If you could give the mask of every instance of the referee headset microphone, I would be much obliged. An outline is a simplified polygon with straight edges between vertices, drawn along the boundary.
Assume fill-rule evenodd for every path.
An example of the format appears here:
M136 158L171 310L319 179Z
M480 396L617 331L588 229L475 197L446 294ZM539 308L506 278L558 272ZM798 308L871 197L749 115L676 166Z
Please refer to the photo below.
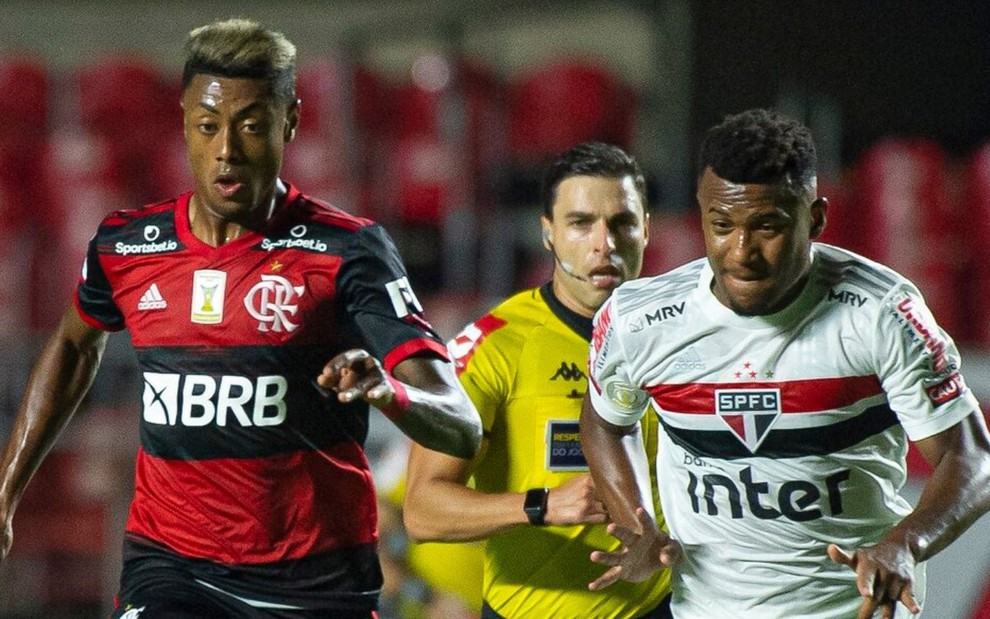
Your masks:
M544 230L542 235L547 246L550 250L555 260L565 274L579 281L588 282L588 278L582 276L578 274L570 263L562 261L557 254L551 238L550 232L548 230Z

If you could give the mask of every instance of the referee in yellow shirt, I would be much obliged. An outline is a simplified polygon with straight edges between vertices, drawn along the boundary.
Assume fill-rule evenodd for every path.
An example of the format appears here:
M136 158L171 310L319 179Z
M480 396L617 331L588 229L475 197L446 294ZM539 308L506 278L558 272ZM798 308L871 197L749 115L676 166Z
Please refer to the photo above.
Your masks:
M652 619L669 617L669 575L666 571L640 583L621 582L604 592L592 592L587 587L603 570L588 559L594 549L616 549L619 543L605 532L607 516L589 475L578 437L578 419L587 384L586 363L594 313L620 284L639 275L649 230L644 178L634 159L617 146L587 142L564 152L548 170L543 186L543 241L555 261L552 282L514 295L471 324L447 344L461 382L481 414L484 427L483 451L471 462L414 445L410 455L403 519L411 537L420 541L463 541L484 539L483 619ZM656 457L656 416L644 416L643 436L651 459ZM466 484L473 474L474 489Z

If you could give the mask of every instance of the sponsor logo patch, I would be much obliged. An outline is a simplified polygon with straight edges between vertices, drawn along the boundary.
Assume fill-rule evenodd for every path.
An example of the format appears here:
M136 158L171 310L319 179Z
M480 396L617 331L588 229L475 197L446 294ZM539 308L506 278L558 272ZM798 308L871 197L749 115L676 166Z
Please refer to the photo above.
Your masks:
M281 375L259 376L253 379L243 376L216 376L205 375L144 372L143 411L143 418L146 423L174 426L199 427L210 425L269 426L280 425L285 419L287 407L284 399L288 389L288 381Z
M505 325L507 322L490 314L488 314L475 322L468 325L457 335L448 342L447 346L448 352L454 364L456 372L459 376L463 372L474 353L480 344L488 334Z
M937 406L944 404L960 396L966 389L963 378L959 372L954 372L941 382L926 389L927 394L930 400Z
M704 370L706 367L699 354L693 347L688 347L683 353L675 358L674 369L679 371L690 370Z
M386 288L397 317L402 318L411 314L422 313L422 307L411 287L406 276L393 281L386 283Z
M908 328L913 337L923 345L924 349L931 359L931 366L934 372L940 373L949 369L949 363L946 353L946 343L933 323L931 323L925 315L916 308L914 298L906 296L896 304L896 310L900 319Z
M122 242L117 242L114 247L114 252L120 255L141 254L152 254L173 251L178 248L178 243L174 240L144 243L138 244L129 244Z
M144 292L138 303L137 309L140 311L163 309L167 308L167 303L163 297L156 283L152 283L150 287Z
M588 466L581 447L578 422L571 420L547 420L546 441L547 452L546 465L548 470L555 471L568 471L587 470Z

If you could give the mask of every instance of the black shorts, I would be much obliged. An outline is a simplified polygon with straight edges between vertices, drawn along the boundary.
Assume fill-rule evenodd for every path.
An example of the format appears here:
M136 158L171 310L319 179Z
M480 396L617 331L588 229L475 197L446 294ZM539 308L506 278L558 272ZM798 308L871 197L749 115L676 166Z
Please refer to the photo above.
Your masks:
M124 559L120 589L111 619L311 619L331 617L342 619L377 619L377 591L352 594L342 593L335 603L308 602L297 597L282 599L271 581L267 586L253 578L241 579L232 576L227 568L206 561L189 559L162 548L126 539L124 543Z

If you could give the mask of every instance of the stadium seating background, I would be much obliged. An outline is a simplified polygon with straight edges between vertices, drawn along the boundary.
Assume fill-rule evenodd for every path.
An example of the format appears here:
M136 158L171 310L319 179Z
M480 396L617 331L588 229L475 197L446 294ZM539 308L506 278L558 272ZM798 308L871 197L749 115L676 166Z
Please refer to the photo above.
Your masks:
M774 106L805 119L816 134L822 155L822 193L833 199L826 239L892 265L917 281L938 318L963 347L967 378L983 402L990 402L990 318L985 300L990 282L990 81L972 70L990 64L990 9L901 3L731 2L672 0L609 2L439 0L302 2L91 2L6 0L0 11L0 272L6 284L0 292L0 436L5 438L39 342L66 304L89 236L104 213L165 198L189 187L177 105L181 42L189 29L216 18L245 14L286 33L300 49L299 92L304 104L300 137L289 149L283 176L319 198L384 222L394 234L431 320L445 337L511 291L544 281L551 267L539 243L535 199L540 170L550 154L590 137L619 143L635 153L650 176L653 236L644 273L655 273L703 253L692 204L693 146L703 129L725 114L752 106ZM130 491L140 381L125 335L114 336L93 391L26 493L15 522L15 551L0 569L0 617L105 617L119 568L119 539ZM984 521L931 564L929 616L950 619L990 618L988 523ZM382 431L370 445L377 462L387 461L394 438ZM914 493L926 469L913 457Z

